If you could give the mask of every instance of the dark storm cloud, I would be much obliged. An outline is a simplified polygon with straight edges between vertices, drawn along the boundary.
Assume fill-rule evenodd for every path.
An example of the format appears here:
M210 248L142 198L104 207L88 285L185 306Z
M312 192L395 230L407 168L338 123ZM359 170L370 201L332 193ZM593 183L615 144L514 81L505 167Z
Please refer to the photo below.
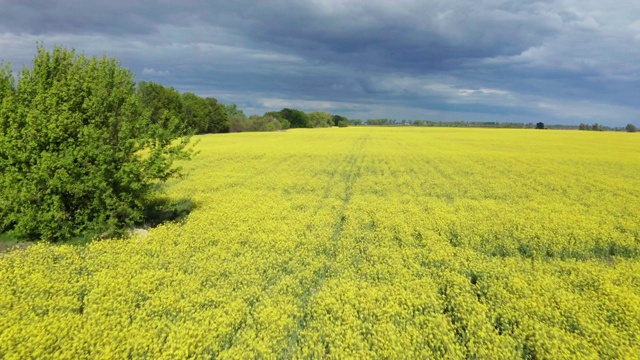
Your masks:
M481 2L475 1L442 2L438 1L392 2L354 1L347 3L331 1L313 2L281 3L264 8L235 2L222 13L235 15L219 19L226 24L225 19L246 19L238 29L255 40L307 56L329 61L347 61L365 66L377 66L399 70L423 71L433 67L459 66L464 60L518 54L530 47L540 45L546 37L553 36L560 29L561 19L555 14L548 14L539 9L535 2L524 6L514 1L488 7Z
M463 0L447 1L383 0L231 1L154 1L0 0L0 59L21 64L33 54L35 41L72 46L90 53L109 53L137 72L139 79L152 80L181 89L236 102L257 113L283 105L343 112L355 116L379 116L413 118L460 116L465 119L531 120L544 117L566 123L595 120L619 124L637 117L640 75L640 5L630 1L560 0L531 1L499 0Z
M37 34L66 33L99 33L120 34L143 33L152 32L155 24L159 24L166 20L165 15L156 19L150 16L142 16L144 9L141 3L134 1L109 1L99 2L77 1L17 0L1 1L2 9L0 13L0 29L6 32Z
M187 26L197 21L216 25L221 24L256 41L277 46L296 52L337 58L354 56L361 60L373 61L377 59L364 59L359 56L376 55L402 62L413 63L459 57L481 57L516 54L538 44L558 31L561 20L558 14L543 11L536 1L521 5L519 1L487 2L469 0L448 2L436 1L354 1L348 2L326 1L271 1L267 2L241 1L193 2L116 0L103 2L74 0L11 0L2 2L3 10L0 14L0 28L6 31L36 34L57 33L90 33L94 32L121 35L156 32L158 26L167 25Z

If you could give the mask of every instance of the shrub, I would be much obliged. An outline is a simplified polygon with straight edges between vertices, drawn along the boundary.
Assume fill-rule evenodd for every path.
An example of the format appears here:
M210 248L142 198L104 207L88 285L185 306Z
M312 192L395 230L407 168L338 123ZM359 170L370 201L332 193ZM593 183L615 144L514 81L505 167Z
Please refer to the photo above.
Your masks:
M190 153L186 148L190 138L182 138L150 120L150 114L141 106L136 90L133 74L112 57L90 58L61 47L49 51L40 44L31 69L25 68L15 80L7 65L0 72L0 169L0 231L12 229L23 237L33 239L60 240L88 232L116 234L143 218L146 203L151 197L157 184L174 176L178 169L172 166L174 160L189 157Z

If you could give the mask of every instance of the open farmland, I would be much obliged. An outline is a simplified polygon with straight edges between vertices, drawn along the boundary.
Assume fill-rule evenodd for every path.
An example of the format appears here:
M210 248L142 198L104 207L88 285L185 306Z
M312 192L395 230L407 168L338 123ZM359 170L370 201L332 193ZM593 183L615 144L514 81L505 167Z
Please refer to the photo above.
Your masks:
M185 164L186 178L168 184L168 194L175 199L190 198L198 205L183 224L166 224L151 230L148 236L96 242L82 246L40 244L0 255L0 357L21 359L33 358L350 358L611 359L640 358L640 138L634 134L566 131L359 127L201 136L195 160Z

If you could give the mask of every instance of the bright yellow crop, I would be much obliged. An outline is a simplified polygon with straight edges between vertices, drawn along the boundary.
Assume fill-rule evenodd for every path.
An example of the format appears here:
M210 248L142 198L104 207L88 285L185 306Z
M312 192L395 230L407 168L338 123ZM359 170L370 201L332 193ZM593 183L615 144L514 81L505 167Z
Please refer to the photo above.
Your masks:
M148 236L95 242L83 247L40 245L0 255L0 356L8 359L223 358L283 358L610 359L640 359L640 138L634 134L567 131L359 127L201 136L198 157L186 164L187 178L168 185L172 198L192 198L198 205L184 224L168 224L152 230Z

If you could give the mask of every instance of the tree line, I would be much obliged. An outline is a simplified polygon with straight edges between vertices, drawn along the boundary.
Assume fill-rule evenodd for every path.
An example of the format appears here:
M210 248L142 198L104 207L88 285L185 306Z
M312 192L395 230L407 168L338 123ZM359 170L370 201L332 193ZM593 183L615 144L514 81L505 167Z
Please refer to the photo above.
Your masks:
M624 127L611 127L599 124L600 123L575 125L557 124L546 124L542 122L535 123L531 122L527 123L517 122L503 122L487 121L481 122L459 121L442 121L420 120L403 120L399 121L395 119L383 118L374 118L363 121L357 119L349 120L351 125L393 126L409 126L432 127L464 127L487 128L511 128L534 129L580 130L605 131L619 131L636 132L637 128L633 124L629 124Z
M612 128L605 126L602 125L598 123L590 124L585 123L581 123L578 127L579 130L590 131L619 131L636 132L637 128L632 124L628 124L623 128Z
M315 128L336 126L339 127L348 127L349 121L346 117L338 115L333 115L327 112L317 111L306 113L300 110L287 108L277 111L266 112L263 116L256 115L246 116L242 110L238 109L236 104L226 106L229 117L229 132L259 131L269 131L286 130L290 128Z
M143 105L150 111L151 122L158 124L179 135L258 131L271 131L286 130L290 128L312 128L336 126L345 127L349 125L349 119L343 116L317 111L309 113L295 109L285 108L279 111L266 112L263 116L255 115L248 116L235 104L223 104L213 97L202 98L195 94L188 92L181 94L174 88L151 82L139 82L137 92Z

